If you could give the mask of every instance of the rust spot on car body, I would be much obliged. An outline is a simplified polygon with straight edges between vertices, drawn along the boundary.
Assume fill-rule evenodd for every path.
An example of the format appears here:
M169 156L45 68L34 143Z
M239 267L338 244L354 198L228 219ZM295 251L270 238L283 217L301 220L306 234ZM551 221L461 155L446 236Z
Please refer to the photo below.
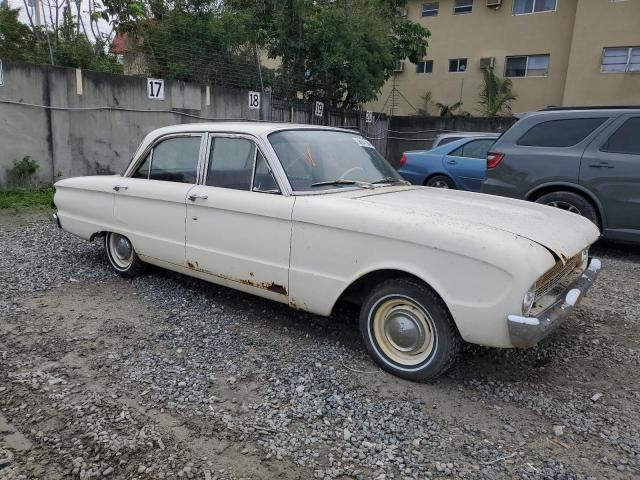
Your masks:
M209 274L214 276L246 285L267 290L282 295L287 295L288 293L285 287L279 284L272 282L260 282L253 280L254 272L248 272L252 279L236 279L213 273L199 267L198 262L187 260L186 265L189 269L200 272Z

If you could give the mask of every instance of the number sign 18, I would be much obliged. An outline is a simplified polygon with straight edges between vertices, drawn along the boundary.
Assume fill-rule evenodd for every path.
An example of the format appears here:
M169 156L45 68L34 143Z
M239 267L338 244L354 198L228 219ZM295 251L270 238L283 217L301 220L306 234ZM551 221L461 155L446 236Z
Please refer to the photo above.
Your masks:
M159 79L147 78L147 94L149 99L156 100L164 100L164 80Z
M260 106L261 96L260 92L250 91L249 94L249 108L252 109L260 109Z

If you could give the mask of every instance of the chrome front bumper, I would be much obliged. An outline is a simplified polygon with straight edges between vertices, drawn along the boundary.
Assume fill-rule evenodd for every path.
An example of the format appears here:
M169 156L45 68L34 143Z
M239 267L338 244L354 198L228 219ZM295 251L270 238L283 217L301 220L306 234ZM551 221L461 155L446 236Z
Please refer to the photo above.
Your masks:
M596 258L591 258L587 268L580 277L570 284L563 294L549 306L542 311L535 317L526 317L515 315L508 315L508 328L512 344L516 347L523 348L532 347L558 327L586 293L596 279L601 269L601 261Z

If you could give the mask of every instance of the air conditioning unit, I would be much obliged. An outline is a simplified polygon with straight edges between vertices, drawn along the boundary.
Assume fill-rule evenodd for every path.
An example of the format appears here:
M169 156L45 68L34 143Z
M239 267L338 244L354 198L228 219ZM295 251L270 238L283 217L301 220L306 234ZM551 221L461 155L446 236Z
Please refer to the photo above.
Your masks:
M487 0L487 7L491 8L498 9L502 6L502 0Z
M495 65L495 57L485 57L480 59L480 69L484 69L488 68L493 69Z
M403 72L404 70L404 61L400 60L394 62L394 66L393 71L396 72Z

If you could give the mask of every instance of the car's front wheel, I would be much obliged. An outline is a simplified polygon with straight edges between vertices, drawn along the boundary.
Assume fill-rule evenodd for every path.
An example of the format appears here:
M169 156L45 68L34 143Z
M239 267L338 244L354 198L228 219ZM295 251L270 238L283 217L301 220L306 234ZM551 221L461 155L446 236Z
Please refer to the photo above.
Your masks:
M450 314L440 297L429 287L416 280L407 278L398 278L385 281L372 291L362 305L360 316L360 329L366 348L376 362L385 370L400 377L412 380L432 379L438 377L453 365L461 347L461 339Z
M109 262L115 271L119 274L128 277L133 277L143 272L145 265L139 258L135 251L131 242L125 235L109 232L104 235L104 242L105 248Z
M425 181L425 186L437 188L448 189L456 189L455 184L452 179L444 175L437 175Z

